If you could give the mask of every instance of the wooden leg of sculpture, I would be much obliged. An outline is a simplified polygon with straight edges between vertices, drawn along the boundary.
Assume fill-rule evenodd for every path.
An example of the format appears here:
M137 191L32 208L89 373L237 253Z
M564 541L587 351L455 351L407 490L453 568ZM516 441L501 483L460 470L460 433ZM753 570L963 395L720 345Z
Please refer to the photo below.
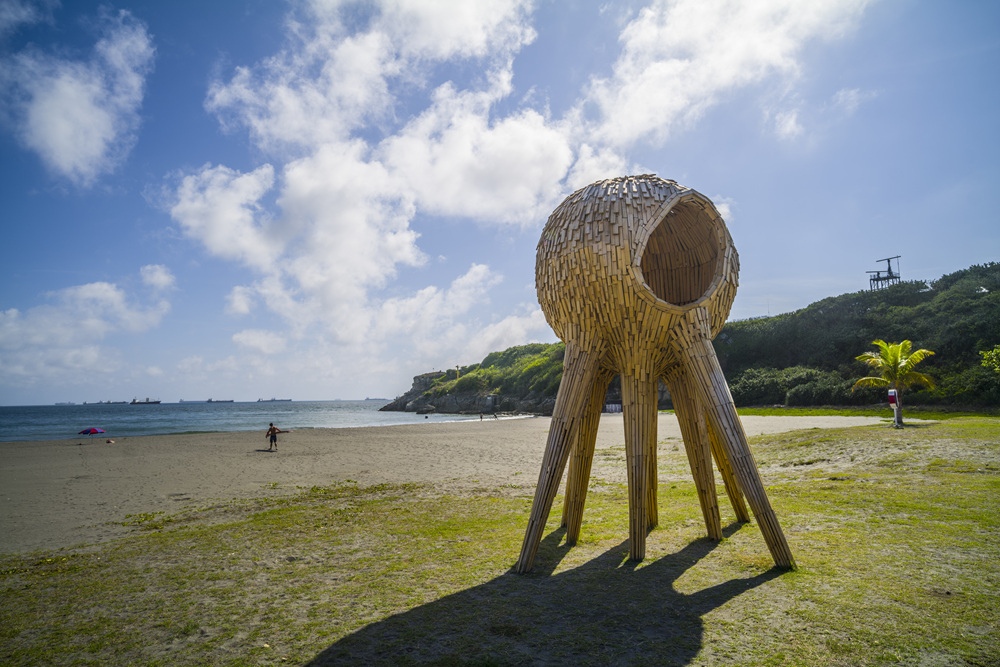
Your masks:
M548 438L529 520L519 558L515 566L516 572L525 573L530 571L573 443L582 417L584 406L596 378L603 349L601 345L586 346L568 341L564 358L564 371L552 417Z
M575 544L579 537L590 477L597 434L608 386L613 376L613 371L601 369L593 385L569 460L565 490L562 524L566 529L566 539L568 544Z
M709 538L718 541L722 539L721 521L712 464L711 448L703 410L694 390L688 373L681 367L669 373L668 382L672 400L679 423L693 478L695 482L707 532Z
M653 409L652 420L652 432L647 435L648 439L646 444L647 460L646 458L648 480L647 485L647 532L658 525L658 503L657 499L658 489L658 461L657 442L658 420L658 380L654 380L652 392Z
M647 530L654 528L658 525L658 504L657 500L658 488L658 468L656 434L654 429L654 433L651 441L647 443L647 474L648 478L647 485ZM654 422L658 421L658 416L654 413Z
M649 515L648 511L650 480L649 458L650 454L650 442L655 447L657 421L656 376L640 369L638 373L622 373L621 378L629 496L629 514L630 558L638 561L644 559L646 537L649 527Z
M703 307L690 311L687 321L675 332L679 343L678 350L685 366L691 375L696 392L704 406L708 420L719 436L726 454L733 468L735 478L748 501L776 565L788 569L795 568L794 559L773 509L770 504L727 385L710 340L709 316Z
M743 495L734 476L733 471L719 438L710 422L706 422L712 453L718 470L723 480L726 493L733 508L737 521L742 522L750 522L750 516L745 503Z

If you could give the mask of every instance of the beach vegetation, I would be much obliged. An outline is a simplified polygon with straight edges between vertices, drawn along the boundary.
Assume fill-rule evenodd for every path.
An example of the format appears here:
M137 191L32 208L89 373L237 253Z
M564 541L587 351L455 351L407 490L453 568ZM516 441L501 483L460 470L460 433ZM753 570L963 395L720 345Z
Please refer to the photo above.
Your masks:
M905 340L900 343L888 343L879 339L872 342L878 349L874 352L866 352L855 358L879 374L864 377L856 381L852 390L861 387L886 388L894 392L892 402L895 415L894 423L896 427L902 428L902 397L904 389L914 386L933 387L935 383L932 378L915 370L915 366L925 359L933 355L933 351L922 349L913 351L909 340Z
M470 393L482 396L494 394L523 397L528 396L555 396L561 379L564 344L533 344L517 346L487 355L482 362L463 368L460 374L448 373L435 380L429 393L433 397L459 393Z
M886 403L885 392L868 388L847 395L857 376L854 357L874 340L910 340L914 349L935 350L935 357L926 360L927 373L937 379L935 385L908 393L908 405L1000 406L1000 374L983 365L984 355L1000 343L1000 263L991 262L950 273L934 281L902 282L882 290L850 293L820 300L800 310L771 317L747 319L727 323L713 343L731 388L738 385L747 373L752 388L762 374L772 380L765 402L750 394L734 398L738 405L768 404L785 390L784 399L772 402L803 405ZM803 381L802 369L810 369L818 374Z
M992 371L997 374L1000 374L1000 344L996 344L992 350L983 350L979 352L982 358L981 363L982 367Z
M502 484L466 486L335 483L284 495L215 502L153 532L141 529L114 541L48 552L0 557L0 661L4 664L143 664L154 665L269 664L723 664L866 665L899 664L989 665L1000 655L997 564L1000 554L1000 419L962 416L897 431L876 426L805 430L751 438L762 476L799 566L796 571L775 570L757 526L737 523L720 488L724 540L708 541L682 441L671 436L658 442L659 525L649 533L645 561L628 560L628 487L622 476L624 442L602 447L596 452L580 541L571 547L565 543L557 498L531 574L512 573L535 490Z
M885 391L873 386L855 387L857 374L856 355L874 340L911 340L914 349L935 350L935 357L926 360L927 373L935 378L934 386L916 387L907 396L908 406L949 406L953 408L998 408L1000 399L1000 263L991 262L954 272L934 281L906 281L879 291L863 291L826 298L792 313L727 322L713 343L737 406L785 405L790 406L860 406L887 403ZM513 401L556 397L561 377L565 345L536 343L491 353L479 363L441 373L423 398L431 399L447 395L497 396ZM613 380L609 394L617 395L618 385Z

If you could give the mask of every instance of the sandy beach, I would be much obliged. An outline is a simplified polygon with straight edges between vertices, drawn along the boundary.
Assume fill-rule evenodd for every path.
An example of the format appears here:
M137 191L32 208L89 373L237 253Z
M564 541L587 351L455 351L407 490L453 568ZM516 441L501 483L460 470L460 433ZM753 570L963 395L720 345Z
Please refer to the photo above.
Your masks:
M279 436L279 451L269 453L263 431L118 438L111 445L102 438L39 442L0 443L3 465L0 469L0 553L16 553L73 548L123 536L135 529L121 525L128 515L175 512L220 501L292 493L300 489L352 480L362 485L382 483L428 483L451 493L516 483L522 493L533 493L550 421L544 417L363 428L296 430ZM878 423L880 419L864 417L746 417L741 418L748 436L810 428L826 428ZM620 447L623 441L622 415L603 415L596 448ZM658 429L659 442L681 439L676 417L661 412ZM602 472L603 477L625 477L624 465Z

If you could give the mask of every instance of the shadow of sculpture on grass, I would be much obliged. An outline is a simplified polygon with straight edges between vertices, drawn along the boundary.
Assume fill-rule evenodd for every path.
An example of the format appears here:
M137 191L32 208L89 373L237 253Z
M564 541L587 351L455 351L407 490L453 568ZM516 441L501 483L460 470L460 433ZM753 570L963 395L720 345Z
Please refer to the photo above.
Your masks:
M491 665L518 664L633 664L688 665L702 648L704 615L749 590L785 573L777 567L752 577L732 579L690 594L678 593L673 583L719 544L706 538L696 540L678 551L643 565L628 559L628 542L620 543L586 564L557 574L552 574L569 549L563 542L565 531L561 528L542 539L533 575L516 575L512 571L486 583L436 600L370 625L336 642L314 658L311 665L367 664L468 664ZM733 523L724 530L727 537L744 525Z

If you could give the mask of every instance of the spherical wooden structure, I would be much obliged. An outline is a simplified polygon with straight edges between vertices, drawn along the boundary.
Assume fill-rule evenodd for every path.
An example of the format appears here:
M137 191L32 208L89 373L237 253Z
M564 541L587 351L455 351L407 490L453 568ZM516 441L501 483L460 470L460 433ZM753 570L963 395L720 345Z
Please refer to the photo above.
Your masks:
M738 285L738 255L721 216L708 198L693 190L650 174L599 181L570 195L550 216L537 247L536 288L545 319L566 344L564 369L535 496L517 570L529 571L564 471L569 461L563 518L570 544L579 536L597 430L607 386L615 375L621 376L629 488L630 556L638 561L644 557L646 532L657 523L656 495L657 479L656 459L657 383L661 378L670 389L710 538L722 538L712 465L713 455L738 519L749 520L743 499L747 498L777 566L794 567L792 555L767 497L711 342L727 319Z

